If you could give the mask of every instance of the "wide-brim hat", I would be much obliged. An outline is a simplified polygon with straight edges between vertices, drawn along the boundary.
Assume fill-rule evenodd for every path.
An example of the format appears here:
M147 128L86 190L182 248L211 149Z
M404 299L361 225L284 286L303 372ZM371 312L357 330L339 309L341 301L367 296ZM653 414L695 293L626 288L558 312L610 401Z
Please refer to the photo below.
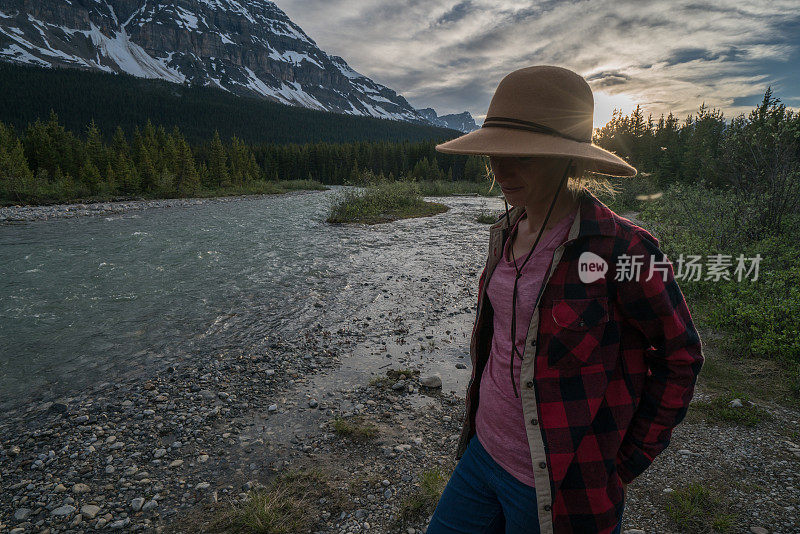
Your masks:
M490 103L486 118L479 129L435 146L436 150L443 153L506 156L544 156L580 159L588 171L615 176L634 176L638 171L620 157L592 143L592 135L594 100L591 89L583 77L565 68L554 66L531 66L511 72L501 80Z

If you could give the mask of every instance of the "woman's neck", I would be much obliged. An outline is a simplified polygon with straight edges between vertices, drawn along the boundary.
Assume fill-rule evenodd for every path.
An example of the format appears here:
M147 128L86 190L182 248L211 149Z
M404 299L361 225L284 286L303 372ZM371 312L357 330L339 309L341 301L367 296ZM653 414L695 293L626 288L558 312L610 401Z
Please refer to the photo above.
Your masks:
M525 206L525 213L521 216L525 218L519 222L518 230L521 235L533 235L539 232L540 229L552 201L552 196L540 202L531 203ZM555 226L565 217L576 210L580 202L580 196L571 190L566 188L562 188L545 227L545 232Z

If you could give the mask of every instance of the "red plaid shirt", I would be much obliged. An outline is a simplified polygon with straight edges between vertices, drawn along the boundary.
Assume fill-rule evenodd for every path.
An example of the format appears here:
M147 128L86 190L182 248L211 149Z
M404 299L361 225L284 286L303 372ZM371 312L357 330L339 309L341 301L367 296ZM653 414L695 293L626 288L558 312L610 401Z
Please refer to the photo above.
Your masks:
M534 356L532 380L523 379L535 393L536 415L529 430L533 465L549 475L549 493L537 482L539 514L553 514L539 521L542 532L610 532L616 527L624 499L621 482L628 483L645 470L670 441L671 431L685 416L703 360L701 342L669 262L659 248L658 240L645 230L615 213L587 191L581 204L579 218L563 246L563 255L557 254L528 331L537 334L526 342L525 358ZM478 307L471 341L472 375L466 394L466 415L456 456L459 460L474 432L481 374L488 358L493 326L491 305L485 291L487 274L497 264L492 252L504 241L508 226L505 216L493 226L489 257L479 283ZM579 277L579 257L589 251L608 263L605 277L585 284ZM630 257L642 264L639 278L617 280L617 269L628 261ZM534 452L543 441L543 453L538 462ZM523 208L513 208L512 226ZM666 277L657 269L659 260L665 268ZM651 264L657 270L650 276Z

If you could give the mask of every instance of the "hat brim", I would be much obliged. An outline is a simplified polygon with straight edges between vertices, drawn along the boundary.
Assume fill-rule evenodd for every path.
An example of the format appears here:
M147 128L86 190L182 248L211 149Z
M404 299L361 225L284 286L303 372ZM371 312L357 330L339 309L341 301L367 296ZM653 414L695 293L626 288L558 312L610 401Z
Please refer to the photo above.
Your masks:
M443 153L471 155L522 156L545 156L583 159L588 171L606 175L631 177L637 175L637 170L615 154L590 143L575 141L561 137L543 133L500 127L481 128L436 146L436 150Z

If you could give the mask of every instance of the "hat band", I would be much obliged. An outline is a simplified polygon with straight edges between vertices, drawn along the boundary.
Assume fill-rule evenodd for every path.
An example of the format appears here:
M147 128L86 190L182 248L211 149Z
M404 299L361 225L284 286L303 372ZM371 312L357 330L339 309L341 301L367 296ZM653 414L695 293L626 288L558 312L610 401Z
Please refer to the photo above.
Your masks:
M535 122L512 118L492 116L493 117L486 117L481 127L501 127L531 131L538 133L543 133L562 137L571 140L586 143L592 140L586 140L564 134L550 127ZM514 123L512 124L504 124L506 123Z

